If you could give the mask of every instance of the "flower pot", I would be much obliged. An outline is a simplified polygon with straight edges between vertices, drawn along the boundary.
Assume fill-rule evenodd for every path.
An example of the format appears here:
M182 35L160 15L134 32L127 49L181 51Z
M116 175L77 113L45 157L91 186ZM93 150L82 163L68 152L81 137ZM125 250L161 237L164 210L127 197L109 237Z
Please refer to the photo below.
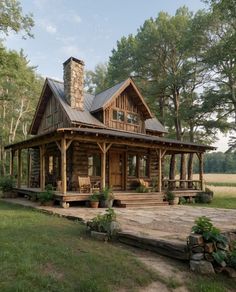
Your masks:
M111 200L107 200L106 202L107 208L112 208L114 200L112 198Z
M99 201L90 201L90 207L93 208L98 208L99 204Z
M178 205L179 203L179 197L175 197L173 200L169 200L169 205Z

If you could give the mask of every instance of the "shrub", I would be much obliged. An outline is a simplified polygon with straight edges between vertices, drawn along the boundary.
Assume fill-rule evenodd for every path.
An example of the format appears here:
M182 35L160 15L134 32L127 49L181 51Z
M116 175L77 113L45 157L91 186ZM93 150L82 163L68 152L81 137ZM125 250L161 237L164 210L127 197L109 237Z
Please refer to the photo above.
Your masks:
M45 191L41 192L37 194L37 197L41 204L43 204L47 202L52 201L54 198L54 193L52 185L48 185L45 187Z
M136 189L136 192L141 193L147 193L148 192L148 188L143 185L139 185Z
M175 195L171 190L167 190L165 194L165 197L168 202L173 201L175 199Z
M106 186L107 187L103 188L100 195L102 200L108 201L114 199L113 193L112 192L112 188L110 188Z
M214 195L213 191L212 191L208 188L206 188L204 192L202 192L198 193L195 199L197 203L203 203L203 204L207 203L211 203L213 198L213 193Z
M192 228L193 233L202 234L203 238L207 241L209 242L220 243L224 245L228 244L227 243L227 238L219 232L221 231L212 225L211 219L204 216L203 216L196 219L195 222L196 226L195 224Z
M2 191L3 192L11 192L13 189L15 185L15 184L14 180L12 176L4 176L6 177L2 177L0 180L0 188Z
M233 249L230 254L229 257L228 262L229 266L230 266L235 269L236 269L236 241L234 241L234 245Z
M108 208L110 209L107 209L105 214L101 215L100 214L98 215L90 221L87 222L87 226L89 226L91 230L97 231L100 232L104 232L108 233L109 236L112 236L110 227L111 223L111 222L116 221L116 216L115 212L112 208Z
M184 197L180 197L179 200L179 204L182 205L186 204L187 202L187 201Z
M91 201L94 202L98 202L99 200L100 194L99 193L95 193L93 194L89 197L90 202Z

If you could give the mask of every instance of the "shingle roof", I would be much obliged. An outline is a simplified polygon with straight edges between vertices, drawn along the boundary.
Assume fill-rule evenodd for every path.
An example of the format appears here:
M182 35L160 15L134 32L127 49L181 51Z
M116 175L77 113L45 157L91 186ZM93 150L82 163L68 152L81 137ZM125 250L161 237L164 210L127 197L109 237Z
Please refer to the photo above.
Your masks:
M93 102L91 108L91 112L97 111L98 110L102 108L123 85L125 84L126 80L125 80L106 90L98 94L94 97Z

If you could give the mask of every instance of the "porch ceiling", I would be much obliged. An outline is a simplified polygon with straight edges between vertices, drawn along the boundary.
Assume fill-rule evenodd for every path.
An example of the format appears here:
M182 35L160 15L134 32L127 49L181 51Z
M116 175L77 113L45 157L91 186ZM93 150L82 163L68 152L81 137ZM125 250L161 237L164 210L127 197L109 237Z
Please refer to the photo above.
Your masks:
M215 147L199 144L180 141L165 138L161 137L153 136L143 134L120 131L108 129L79 128L78 128L61 128L44 134L38 135L26 140L6 146L5 149L10 149L14 150L27 148L32 147L36 147L40 145L49 143L54 142L59 140L63 137L67 139L75 140L80 141L95 142L103 142L116 144L129 145L140 147L149 148L161 148L166 150L166 154L176 153L200 152L204 152L207 150L214 150Z

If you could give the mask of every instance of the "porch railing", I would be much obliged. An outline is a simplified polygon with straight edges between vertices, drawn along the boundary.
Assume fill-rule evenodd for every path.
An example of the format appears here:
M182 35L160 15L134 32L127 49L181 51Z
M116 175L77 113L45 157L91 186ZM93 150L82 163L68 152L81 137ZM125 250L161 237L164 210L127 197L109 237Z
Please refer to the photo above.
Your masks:
M199 180L181 180L177 179L177 180L168 179L164 179L163 181L163 185L162 186L163 190L168 190L166 189L175 190L179 190L177 189L184 190L189 190L187 189L196 190L201 190L201 181Z

